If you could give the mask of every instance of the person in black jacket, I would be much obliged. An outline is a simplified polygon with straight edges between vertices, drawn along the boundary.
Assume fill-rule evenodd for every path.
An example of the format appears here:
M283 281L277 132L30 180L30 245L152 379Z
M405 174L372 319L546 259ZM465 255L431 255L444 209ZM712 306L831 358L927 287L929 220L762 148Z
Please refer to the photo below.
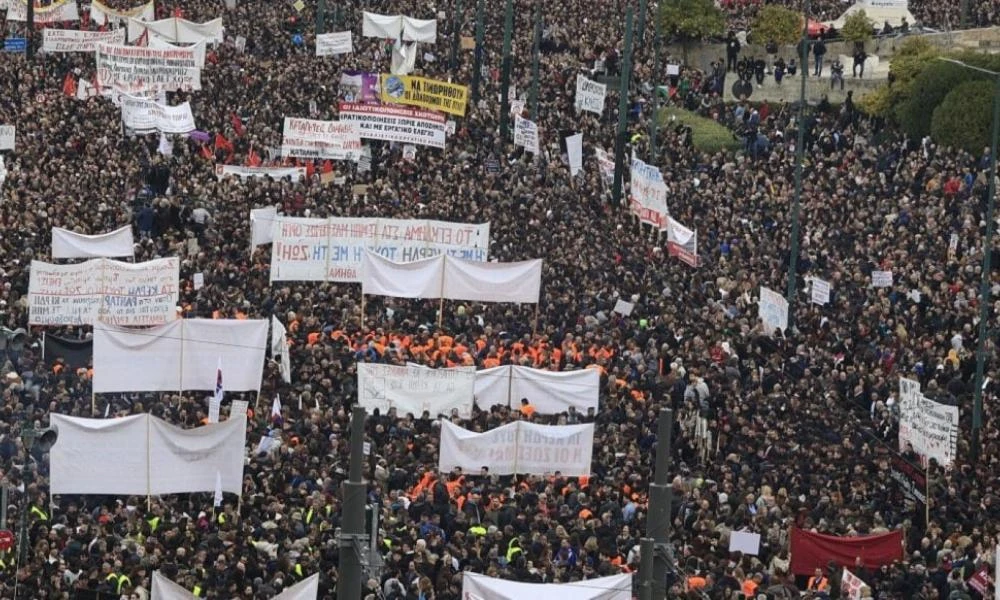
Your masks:
M734 32L730 31L728 37L726 45L727 59L727 71L736 71L741 45Z

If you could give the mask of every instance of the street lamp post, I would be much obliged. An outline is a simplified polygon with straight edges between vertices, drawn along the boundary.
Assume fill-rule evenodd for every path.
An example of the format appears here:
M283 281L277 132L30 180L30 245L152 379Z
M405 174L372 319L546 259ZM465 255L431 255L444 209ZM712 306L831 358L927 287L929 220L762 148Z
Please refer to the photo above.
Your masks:
M974 398L971 453L972 460L977 461L980 453L983 397L983 384L986 360L986 344L989 333L987 323L989 316L989 307L991 292L991 256L993 247L998 141L1000 137L1000 73L971 65L958 60L941 57L939 59L965 68L987 74L994 78L996 89L994 94L991 144L985 238L983 244L983 257L980 296L980 308L976 354L976 369L974 381Z
M810 6L809 0L804 0L803 13L804 21L800 57L801 82L798 112L798 133L796 147L794 181L794 193L792 206L790 242L790 254L788 267L787 280L786 300L789 306L789 330L794 326L794 307L796 300L797 271L798 265L802 184L804 164L805 124L805 113L809 46L808 27Z

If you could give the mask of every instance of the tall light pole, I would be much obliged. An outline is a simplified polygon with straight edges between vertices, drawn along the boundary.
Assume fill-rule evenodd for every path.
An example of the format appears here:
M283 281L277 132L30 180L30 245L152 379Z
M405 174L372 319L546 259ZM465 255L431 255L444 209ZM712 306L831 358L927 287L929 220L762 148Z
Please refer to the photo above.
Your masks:
M796 299L797 268L799 248L800 210L801 201L804 155L805 130L806 80L808 72L809 39L808 34L809 8L809 0L804 0L803 13L804 19L800 58L801 83L798 116L798 134L796 148L796 164L794 178L794 192L792 208L791 241L787 280L786 300L789 306L789 330L794 326L794 307Z
M978 461L981 441L983 394L983 386L986 358L986 344L989 333L987 324L991 291L991 256L993 247L998 141L1000 137L1000 73L971 65L958 60L940 57L938 59L975 71L987 74L994 78L996 88L993 103L993 112L985 238L983 244L983 260L980 293L980 308L976 357L976 369L974 381L974 401L972 431L972 461Z

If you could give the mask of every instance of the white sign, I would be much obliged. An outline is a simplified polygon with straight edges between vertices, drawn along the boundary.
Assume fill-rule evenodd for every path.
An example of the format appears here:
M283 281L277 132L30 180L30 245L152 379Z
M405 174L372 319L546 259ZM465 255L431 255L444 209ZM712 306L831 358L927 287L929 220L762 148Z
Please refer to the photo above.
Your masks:
M314 159L355 160L360 156L361 150L360 128L357 123L329 121L323 121L301 118L285 117L281 153L282 157L292 157Z
M42 52L51 53L76 52L95 52L99 43L125 45L125 29L120 29L102 32L96 31L66 30L45 28L43 34Z
M222 179L228 175L236 176L240 179L247 179L264 177L268 177L277 180L287 177L294 183L306 178L306 168L302 167L247 167L236 165L223 165L217 164L215 168L215 172L217 179Z
M820 305L827 305L830 301L830 296L831 286L829 282L817 278L813 278L811 288L811 302Z
M277 206L250 209L251 239L251 247L255 247L259 245L271 243L273 241L272 232L274 223L277 217Z
M522 399L527 399L536 410L536 414L559 414L567 412L572 408L584 415L599 408L600 374L596 369L586 369L558 372L515 365L504 365L498 367L477 371L475 396L478 404L484 408L495 405L508 406L513 409L520 408Z
M115 257L134 256L134 240L131 226L127 225L106 234L90 235L81 234L61 228L55 227L52 230L51 254L53 259L80 258Z
M862 588L867 586L863 580L854 574L845 567L843 569L841 583L841 595L852 600L861 600L862 596Z
M274 223L270 281L330 281L361 282L360 269L366 248L393 262L410 262L443 254L478 261L486 261L489 247L489 224L469 224L438 221L360 218L341 218L319 219L280 217Z
M667 189L660 171L657 167L647 164L633 155L631 166L629 191L630 203L630 211L643 223L649 224L662 231L668 229Z
M594 424L559 426L536 425L521 421L502 426L484 433L475 433L457 426L446 420L442 420L439 461L439 471L446 473L459 466L466 472L478 473L482 467L487 467L491 475L508 475L517 474L550 475L557 471L568 477L589 476L593 447Z
M350 122L359 124L361 138L428 146L444 149L445 145L447 124L444 115L432 111L394 106L341 102L339 106L339 117L341 122Z
M893 286L893 271L872 271L872 287L879 288L885 288Z
M162 324L175 320L179 286L179 258L173 257L134 264L104 259L95 259L73 265L61 265L32 261L29 282L29 323L33 325L92 325L99 321L112 324L132 326L145 326Z
M607 185L611 185L613 182L615 166L614 157L608 152L600 148L595 148L595 153L599 168L602 178Z
M536 156L539 152L539 138L538 127L536 123L520 117L516 117L515 121L514 142L515 146L520 146L524 147L526 151L533 152Z
M316 56L328 56L352 53L353 51L352 32L349 31L322 34L316 35Z
M466 570L462 576L462 600L513 600L534 599L557 600L632 600L633 574L623 574L566 583L527 583L479 575Z
M575 107L579 110L583 110L599 114L603 113L606 94L606 84L595 82L578 73L576 83Z
M582 147L583 135L581 132L565 138L567 150L567 156L570 168L571 176L576 176L583 168L583 145Z
M188 91L201 89L201 70L197 66L196 50L190 48L170 50L165 50L143 47L112 45L100 43L96 53L97 81L100 88L110 87L130 93L149 90L160 91Z
M759 555L759 550L761 537L759 533L755 533L743 531L731 531L728 552L741 552L746 555L755 556Z
M758 307L758 316L762 320L765 333L772 336L776 329L781 329L784 333L788 327L788 316L789 306L787 300L779 294L768 288L761 286L760 291L760 297Z
M145 98L123 95L121 99L121 106L122 122L125 128L140 134L155 132L171 134L185 134L197 129L189 102L176 106L166 106Z
M900 391L899 446L901 452L906 450L908 443L924 464L932 457L942 466L949 466L955 461L959 431L959 407L939 403L927 398L919 391L918 384L912 380L900 378Z
M671 217L667 216L667 244L669 256L676 257L690 266L698 268L697 232L683 225Z
M399 416L411 413L418 418L427 410L433 418L443 414L450 418L454 413L463 418L471 418L475 383L475 367L463 367L448 369L436 369L368 363L358 363L358 404L370 411L378 408L383 415L391 408L395 408Z
M634 304L621 299L618 299L612 311L618 313L624 316L630 316L634 308Z
M172 44L157 37L152 37L149 41L147 46L154 49L163 50L173 50L192 51L195 61L195 65L199 68L204 68L207 43L203 41L197 43L189 46L181 46Z
M15 150L15 125L0 125L0 151L5 150Z

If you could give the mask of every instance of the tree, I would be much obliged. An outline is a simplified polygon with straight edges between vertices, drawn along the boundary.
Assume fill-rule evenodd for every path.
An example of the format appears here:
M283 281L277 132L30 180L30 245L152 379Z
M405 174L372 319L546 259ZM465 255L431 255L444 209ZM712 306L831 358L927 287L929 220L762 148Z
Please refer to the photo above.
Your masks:
M995 90L995 82L988 80L976 80L963 83L952 89L934 111L930 130L933 138L940 145L963 149L971 153L979 153L991 143L992 116Z
M860 10L850 14L845 19L844 25L841 29L841 34L845 40L854 42L857 46L873 38L873 26L871 21L864 10Z
M890 72L894 82L890 84L884 84L875 91L861 99L861 107L870 115L895 119L897 107L909 99L913 82L923 69L941 55L940 49L932 44L923 37L913 36L904 39L891 61Z
M911 139L920 139L932 133L932 117L941 103L957 87L966 82L988 78L987 75L947 61L935 60L926 62L910 84L907 98L895 105L895 115L898 123ZM994 71L1000 70L1000 57L973 52L963 52L950 56L971 65Z
M714 0L669 0L660 3L658 16L663 34L666 38L676 38L682 45L684 62L686 63L689 44L707 37L722 35L726 22L724 13L715 5Z
M800 40L803 32L802 14L778 5L771 4L763 7L751 24L750 35L754 43L763 45L773 41L780 45L794 44Z

